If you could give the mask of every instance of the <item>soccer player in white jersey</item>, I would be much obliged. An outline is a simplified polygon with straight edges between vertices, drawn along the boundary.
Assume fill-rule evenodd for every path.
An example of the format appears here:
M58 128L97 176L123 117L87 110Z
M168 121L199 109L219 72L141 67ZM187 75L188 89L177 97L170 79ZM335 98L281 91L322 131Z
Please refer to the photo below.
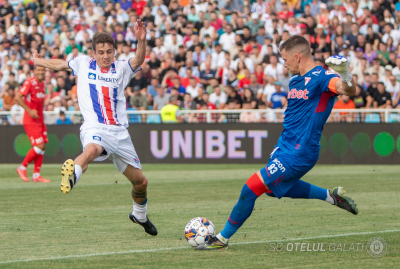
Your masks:
M142 171L140 162L127 130L128 124L126 112L126 100L124 96L124 90L133 76L141 69L145 56L146 28L140 19L135 24L135 35L137 39L136 57L132 57L127 61L114 60L115 51L114 40L109 33L96 33L93 38L93 58L86 56L80 56L68 62L56 59L47 60L39 58L37 51L32 55L35 65L46 67L57 71L71 69L73 74L79 77L77 88L79 105L83 115L84 123L81 128L80 138L84 148L83 153L74 160L67 160L62 167L62 174L61 191L66 194L70 192L92 161L102 161L108 158L112 160L117 170L124 174L133 186L131 193L133 200L133 212L128 215L130 219L144 228L145 232L151 235L157 235L157 230L147 217L147 180Z

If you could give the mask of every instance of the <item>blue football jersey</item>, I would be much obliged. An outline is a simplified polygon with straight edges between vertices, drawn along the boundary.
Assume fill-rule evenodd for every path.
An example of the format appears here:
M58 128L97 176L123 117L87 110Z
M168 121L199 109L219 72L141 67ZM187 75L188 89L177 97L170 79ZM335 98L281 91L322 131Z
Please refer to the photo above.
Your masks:
M330 71L325 70L321 66L317 66L303 76L295 75L290 78L288 97L287 95L288 103L283 124L284 129L278 141L278 147L289 156L301 161L306 164L317 160L319 156L320 144L320 139L324 125L330 115L337 93L335 83L340 76Z

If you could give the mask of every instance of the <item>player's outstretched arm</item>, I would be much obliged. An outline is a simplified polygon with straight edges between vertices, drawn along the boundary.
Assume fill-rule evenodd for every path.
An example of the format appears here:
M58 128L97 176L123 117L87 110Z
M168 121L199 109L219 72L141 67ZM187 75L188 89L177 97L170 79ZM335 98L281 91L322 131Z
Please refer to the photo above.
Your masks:
M129 61L129 63L131 66L133 70L135 70L140 67L143 63L145 58L146 42L146 29L143 22L142 21L138 19L136 23L135 24L135 34L137 42L136 56L131 58Z
M32 56L34 64L40 66L51 69L57 71L65 70L70 69L68 65L68 62L63 60L57 59L44 59L40 58L40 56L37 51L35 51Z
M336 82L336 89L339 94L345 95L352 96L355 94L356 90L356 85L354 81L350 72L348 64L349 64L348 59L345 57L336 55L328 58L325 62L326 64L338 73L341 79Z

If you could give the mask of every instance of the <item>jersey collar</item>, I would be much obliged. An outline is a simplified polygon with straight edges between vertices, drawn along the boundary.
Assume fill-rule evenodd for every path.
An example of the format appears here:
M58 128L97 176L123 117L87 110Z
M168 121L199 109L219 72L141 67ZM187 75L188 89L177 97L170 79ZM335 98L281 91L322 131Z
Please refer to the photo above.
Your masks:
M91 60L89 63L89 68L93 70L96 70L97 65L99 67L101 72L102 73L108 73L110 69L112 73L115 74L116 72L116 70L114 60L111 64L110 68L108 69L102 68L96 64L96 60L92 59Z

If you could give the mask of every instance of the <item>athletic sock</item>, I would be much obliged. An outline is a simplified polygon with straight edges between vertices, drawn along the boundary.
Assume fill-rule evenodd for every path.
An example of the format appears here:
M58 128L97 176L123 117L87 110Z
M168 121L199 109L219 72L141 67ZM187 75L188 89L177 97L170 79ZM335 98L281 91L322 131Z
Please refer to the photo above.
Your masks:
M22 166L26 167L30 164L29 163L33 161L41 151L40 149L35 146L36 147L31 148L26 155L26 156L22 163Z
M225 244L228 244L229 239L225 238L220 234L222 233L219 233L216 237L222 242Z
M326 189L326 194L327 192L326 196L327 196L325 200L327 202L333 205L335 204L334 200L331 196L328 189L327 191Z
M40 173L33 173L33 177L31 178L35 179L39 177L40 175Z
M229 239L243 224L251 214L253 210L256 199L261 195L266 192L267 188L256 173L248 179L246 183L243 187L238 202L234 207L226 224L224 228L221 232L221 236L225 239Z
M293 186L284 196L285 197L289 197L295 199L317 199L328 202L329 203L334 204L334 202L332 198L329 194L329 190L316 186L304 181L300 180L298 180Z
M136 204L134 201L133 204L133 212L132 212L136 219L141 222L145 222L146 221L147 203L147 199L141 204Z
M26 170L28 168L26 167L21 164L19 167L19 169L24 170Z
M82 167L79 165L75 165L74 168L74 172L76 177L76 181L75 184L79 181L80 177L82 174Z
M38 149L34 150L36 151L37 155L35 159L34 160L34 168L33 172L34 174L38 174L40 175L41 166L43 162L44 152L43 150ZM36 148L35 146L34 148Z

